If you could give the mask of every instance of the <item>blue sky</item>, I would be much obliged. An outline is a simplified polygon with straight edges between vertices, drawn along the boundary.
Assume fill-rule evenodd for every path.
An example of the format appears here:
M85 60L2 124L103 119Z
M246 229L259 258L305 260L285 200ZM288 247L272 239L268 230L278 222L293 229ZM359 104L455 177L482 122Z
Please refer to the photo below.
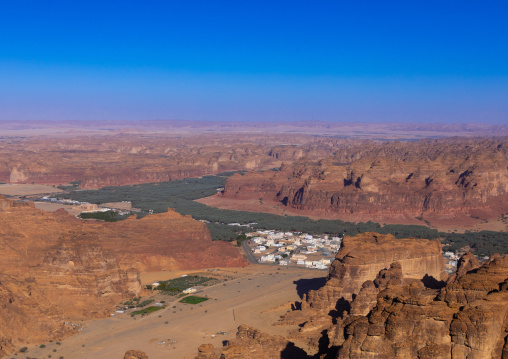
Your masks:
M18 1L3 2L0 12L0 119L12 120L67 119L94 120L140 120L151 119L269 121L278 120L464 122L508 123L508 1L314 1L260 1L252 2L230 1L93 1Z

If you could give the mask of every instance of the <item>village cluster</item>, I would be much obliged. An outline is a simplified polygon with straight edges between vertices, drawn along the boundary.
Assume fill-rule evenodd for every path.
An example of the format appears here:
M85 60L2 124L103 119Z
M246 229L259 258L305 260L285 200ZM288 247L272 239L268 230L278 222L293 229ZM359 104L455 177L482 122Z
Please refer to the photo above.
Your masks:
M324 270L328 269L341 245L342 241L342 237L338 236L320 235L314 235L298 232L282 232L270 230L260 230L255 232L251 232L246 234L249 238L247 244L256 259L259 263L286 266L297 266ZM453 274L456 270L458 260L461 255L448 251L443 253L446 270L449 274Z
M281 232L270 230L261 230L255 232L247 233L249 247L260 263L271 263L283 266L299 266L318 269L327 269L333 260L342 242L342 238L338 236L320 235L316 236L304 233L296 232Z

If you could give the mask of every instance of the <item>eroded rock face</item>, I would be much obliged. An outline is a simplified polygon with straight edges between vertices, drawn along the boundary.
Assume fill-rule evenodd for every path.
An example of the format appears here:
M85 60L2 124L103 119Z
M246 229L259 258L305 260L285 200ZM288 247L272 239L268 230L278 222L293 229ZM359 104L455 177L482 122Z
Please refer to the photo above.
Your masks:
M458 278L471 271L480 267L480 263L476 257L470 252L466 252L460 259L457 264L457 268L456 273L449 278L447 282L451 283L455 282Z
M377 216L384 218L405 216L433 221L443 219L457 221L468 216L487 218L495 218L508 210L508 143L506 138L494 139L449 139L408 143L393 142L387 143L367 143L338 150L334 156L315 161L303 160L283 167L276 173L249 173L243 176L234 176L227 180L224 192L225 198L250 199L261 197L280 202L290 208L320 215L335 214L349 220L354 216Z
M401 284L403 280L402 267L399 262L393 262L390 266L390 268L381 270L375 280L373 281L368 280L363 283L361 288L355 298L351 301L350 310L350 315L365 315L369 313L372 308L377 304L377 297L380 292L388 287L393 287Z
M302 350L294 346L292 342L280 336L271 336L246 325L240 325L238 329L235 339L227 342L221 350L220 354L214 354L212 345L201 345L199 348L199 353L196 359L278 359L282 358L289 359L306 359L308 355Z
M70 136L51 138L36 138L8 143L0 141L0 154L3 160L0 164L0 181L8 183L32 183L56 185L79 181L81 188L92 188L167 181L200 176L234 170L252 170L279 166L282 160L291 161L304 155L310 158L318 158L332 154L337 140L318 140L314 137L297 135L247 135L243 134L225 135L191 135L179 136L153 135L148 136L123 134L111 136ZM288 152L280 143L290 143L296 145L297 151Z
M197 359L214 359L216 358L215 349L213 345L211 344L203 344L199 346L198 350L198 354L196 358Z
M0 197L0 296L0 354L4 354L23 346L65 337L74 332L71 322L107 316L120 300L140 294L141 288L139 273L148 270L166 270L220 266L234 266L247 264L245 259L234 246L223 242L213 242L204 224L171 211L137 220L133 218L120 223L108 223L93 221L83 221L68 214L64 211L45 212L30 206Z
M461 276L457 281L463 284L459 288L455 285L448 284L440 294L454 292L454 297L440 295L436 297L435 293L425 290L421 284L401 285L386 289L378 295L378 304L365 316L360 317L345 326L345 339L340 348L337 358L369 357L384 358L503 358L503 349L507 338L508 312L508 292L504 284L508 276L508 257L504 256L482 266L478 272L472 271ZM472 291L478 292L474 295L468 295ZM463 303L458 303L453 299L457 299Z
M454 359L465 358L474 359L508 358L508 256L494 255L488 262L478 267L477 259L466 253L461 260L459 270L447 283L438 283L424 279L427 270L418 273L405 271L402 263L394 262L363 283L347 302L347 308L341 313L326 310L309 304L284 316L276 325L298 325L297 329L289 330L288 338L315 348L307 357L347 359L359 358L400 359L416 358L421 359L442 358ZM337 285L336 291L326 291L326 296L309 295L313 300L328 303L345 299ZM251 341L235 341L234 351L239 355L255 348L258 343ZM342 268L348 251L339 252L336 260L340 265L331 268L328 281L324 288L332 281L338 268ZM357 251L357 255L351 256L352 266L369 261L369 252ZM339 272L351 280L365 272L346 269ZM284 338L267 337L262 340L282 342ZM278 351L274 357L282 357L283 351ZM346 284L345 289L348 294L351 287ZM412 240L415 247L419 240ZM436 284L443 286L440 290ZM274 351L281 348L273 347Z
M455 277L454 280L449 282L446 287L440 291L438 298L452 305L464 305L473 303L475 300L484 298L490 293L499 290L499 286L508 278L508 256L501 257L497 255L480 268L473 268L461 276Z
M72 333L72 329L64 324L62 313L54 304L53 300L57 298L52 298L46 294L46 289L42 288L35 278L29 276L17 279L11 276L2 273L0 276L0 358L8 354L21 347L23 343L40 343L51 339L56 340Z
M147 354L141 351L137 350L130 350L126 352L124 356L124 359L147 359L149 358Z
M302 308L309 307L322 310L330 310L336 307L337 301L341 298L347 301L351 300L353 295L358 293L365 281L374 279L380 271L390 267L391 263L396 262L400 265L401 276L408 279L434 278L437 282L447 278L444 268L440 241L435 241L411 239L397 239L391 235L383 235L375 233L364 233L353 237L345 237L334 261L331 266L326 285L317 291L310 291L302 304Z

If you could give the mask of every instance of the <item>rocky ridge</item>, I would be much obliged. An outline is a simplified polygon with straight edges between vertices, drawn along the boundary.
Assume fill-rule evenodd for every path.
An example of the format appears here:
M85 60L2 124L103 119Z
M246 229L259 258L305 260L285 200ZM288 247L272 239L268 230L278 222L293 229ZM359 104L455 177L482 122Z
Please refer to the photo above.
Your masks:
M357 220L363 216L373 220L406 216L429 222L462 220L467 217L484 219L495 218L508 211L508 142L507 138L476 139L451 138L438 140L425 140L408 143L365 141L338 148L333 156L324 157L318 161L305 159L289 164L283 164L278 172L252 172L242 176L236 175L227 180L223 195L224 199L256 199L260 197L282 204L292 209L323 216L334 215L346 220Z
M285 135L269 136L237 134L233 135L188 135L184 136L150 135L132 135L124 134L112 136L79 136L34 138L12 141L0 141L0 153L3 159L0 165L0 182L11 183L31 183L56 185L79 181L81 188L92 188L167 181L200 176L234 170L254 170L279 166L282 160L291 161L304 157L315 159L332 154L339 141L334 139L318 139L306 136ZM289 143L285 147L280 143Z

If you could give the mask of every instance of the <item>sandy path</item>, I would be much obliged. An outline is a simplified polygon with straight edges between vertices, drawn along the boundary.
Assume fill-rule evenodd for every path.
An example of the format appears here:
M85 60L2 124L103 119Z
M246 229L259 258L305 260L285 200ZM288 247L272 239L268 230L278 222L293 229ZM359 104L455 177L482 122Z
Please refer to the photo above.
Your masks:
M167 296L168 308L142 318L134 319L125 314L87 323L81 333L62 341L61 345L46 342L47 348L30 348L26 354L40 358L47 358L50 353L54 359L63 356L67 358L121 358L128 349L137 349L146 352L151 359L164 358L194 358L197 353L197 347L203 343L210 343L217 347L221 346L223 340L234 338L238 325L245 323L271 334L279 334L287 328L271 326L287 310L283 308L267 312L267 309L278 307L292 301L300 300L297 291L297 285L301 287L300 279L321 278L326 274L322 272L295 268L281 268L262 266L250 266L241 273L230 268L232 274L236 273L239 277L205 289L200 295L209 296L209 300L197 305L192 305L169 301L172 297ZM225 331L227 335L215 335L220 331ZM165 344L157 344L165 341Z

